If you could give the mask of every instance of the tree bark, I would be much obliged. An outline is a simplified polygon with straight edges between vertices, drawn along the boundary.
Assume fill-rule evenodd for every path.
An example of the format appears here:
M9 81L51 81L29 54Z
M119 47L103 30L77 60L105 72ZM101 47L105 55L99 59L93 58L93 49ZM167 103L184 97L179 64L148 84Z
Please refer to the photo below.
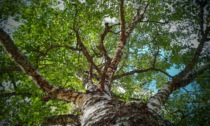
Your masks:
M161 126L173 126L173 124L161 118L162 117L149 110L146 104L142 102L132 102L126 103L122 101L120 101L116 99L110 99L106 97L104 97L100 95L95 95L95 96L88 99L85 102L82 109L83 115L81 115L81 125L84 126Z

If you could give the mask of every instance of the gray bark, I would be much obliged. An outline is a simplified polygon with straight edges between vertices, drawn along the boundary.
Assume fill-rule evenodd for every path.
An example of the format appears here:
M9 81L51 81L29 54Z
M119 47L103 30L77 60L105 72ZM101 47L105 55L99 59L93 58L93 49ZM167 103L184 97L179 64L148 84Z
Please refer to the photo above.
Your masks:
M110 99L107 95L103 95L97 94L95 96L90 98L85 101L82 108L81 123L82 126L173 126L173 124L163 119L157 114L153 111L150 110L145 103L141 102L132 102L126 103L122 101L120 101L116 99Z

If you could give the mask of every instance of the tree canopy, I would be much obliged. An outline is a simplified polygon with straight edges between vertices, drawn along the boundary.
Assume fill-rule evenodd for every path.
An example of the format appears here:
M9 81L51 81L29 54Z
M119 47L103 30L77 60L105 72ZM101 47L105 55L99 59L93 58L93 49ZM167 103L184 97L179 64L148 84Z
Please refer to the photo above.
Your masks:
M0 0L0 7L1 16L0 47L0 124L7 125L36 125L44 123L55 123L52 118L60 118L56 115L65 115L72 114L75 121L80 112L77 105L72 100L60 95L64 92L67 94L75 93L86 94L90 92L104 92L113 97L127 102L132 101L143 101L155 111L162 115L165 118L178 125L206 125L210 124L210 76L210 48L209 44L210 38L210 2L206 0L133 0L46 0L39 1L33 0L28 1L22 0ZM10 26L12 20L15 27ZM179 71L173 75L174 69ZM93 87L96 86L97 90Z

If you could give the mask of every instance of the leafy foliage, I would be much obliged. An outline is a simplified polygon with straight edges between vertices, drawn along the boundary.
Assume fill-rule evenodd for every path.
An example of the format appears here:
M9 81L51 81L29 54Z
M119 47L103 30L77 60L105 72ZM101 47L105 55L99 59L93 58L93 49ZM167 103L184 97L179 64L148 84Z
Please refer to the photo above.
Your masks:
M118 0L98 0L94 1L90 0L83 2L79 0L70 1L66 0L44 0L40 1L32 0L31 1L19 0L14 1L2 0L0 3L0 12L2 12L0 19L2 25L1 28L5 28L6 19L13 17L20 25L13 31L12 36L15 43L31 62L49 82L58 87L62 87L73 90L83 92L85 91L81 81L74 74L79 73L86 74L91 66L81 51L73 31L78 30L82 41L96 65L102 69L104 67L105 59L101 54L100 44L101 34L105 27L105 23L112 25L111 32L108 33L104 40L104 45L110 57L114 56L119 38L119 4ZM189 63L194 55L196 45L201 39L201 34L198 30L200 26L199 9L198 4L189 0L183 1L177 0L173 1L167 0L157 2L157 1L150 0L141 2L142 9L148 3L149 7L144 16L144 20L139 23L127 40L122 57L115 75L117 76L127 72L152 68L156 68L156 70L145 71L140 74L136 73L113 80L112 91L113 95L128 101L135 99L141 99L145 101L158 89L165 85L171 78L172 74L163 73L175 65L180 70ZM42 100L44 93L23 73L18 69L14 69L15 64L0 46L0 91L9 94L4 97L0 97L0 106L1 110L0 122L4 122L4 125L9 124L36 125L40 124L45 117L60 114L72 113L75 106L65 103L61 101L51 100L46 103ZM179 91L175 92L165 107L166 111L163 115L173 121L182 125L187 125L192 119L194 125L200 125L205 122L209 124L209 97L209 74L208 73L196 79L196 84L200 85L195 87L192 94L186 93ZM126 1L125 8L125 16L126 26L128 26L136 12L135 6L136 0ZM197 65L209 61L209 45L205 45L205 50L202 54L202 58ZM210 3L207 4L206 11L206 24L208 24ZM93 74L98 76L97 70L93 70ZM92 80L98 84L97 77ZM145 91L149 88L153 90L152 92ZM10 95L12 91L16 94ZM121 87L124 91L118 89ZM154 87L150 88L153 83ZM181 118L185 116L185 120Z

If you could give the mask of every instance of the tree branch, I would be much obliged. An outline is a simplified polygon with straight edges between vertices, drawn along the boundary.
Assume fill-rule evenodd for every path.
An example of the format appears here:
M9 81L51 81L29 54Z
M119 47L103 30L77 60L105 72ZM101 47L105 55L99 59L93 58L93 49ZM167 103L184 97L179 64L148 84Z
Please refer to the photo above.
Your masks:
M53 125L57 124L58 125L64 125L71 124L71 126L79 126L81 125L79 120L79 116L77 115L67 114L69 115L59 115L51 117L48 117L44 119L43 125Z
M187 75L183 77L175 84L174 85L173 81L170 82L166 85L160 89L159 89L157 93L149 99L147 104L148 108L152 110L153 111L159 112L160 111L160 107L163 105L164 105L168 98L171 93L177 89L178 89L187 85L194 80L197 76L202 74L203 73L207 70L210 70L210 62L207 63L196 70L191 70Z
M102 53L103 57L104 55L105 60L105 64L102 75L101 76L100 83L99 87L102 92L104 89L104 85L106 77L106 73L109 66L111 62L111 58L109 57L107 52L104 46L104 41L105 37L110 30L111 26L110 27L108 23L105 23L105 29L103 33L101 34L101 38L99 48Z
M160 49L157 43L155 43L153 44L157 46L157 51L155 52L151 51L153 52L154 60L152 66L154 69L155 67L158 54L159 56L159 51ZM158 36L160 34L156 34L156 35L153 40L155 42L157 41L155 40Z
M115 71L120 60L122 55L122 51L126 42L125 33L125 24L124 9L124 0L121 0L120 3L120 41L118 45L117 50L113 59L112 60L110 65L108 69L107 70L107 74L110 80L111 80L112 77Z
M143 13L141 14L139 14L140 12L139 13L140 9L141 8L137 9L137 13L132 20L132 21L129 25L125 34L126 37L128 37L136 26L144 17L144 15L146 11L149 4L147 4L144 9Z
M178 81L178 83L174 84L175 83L171 83L173 87L173 91L174 90L178 89L187 85L194 80L197 76L202 74L203 73L207 70L210 70L210 62L207 63L199 68L200 69L194 70L193 70L187 73L187 75L183 77L183 78Z
M200 23L200 27L201 37L202 37L198 46L195 52L194 56L191 60L182 71L173 78L173 82L171 83L177 83L179 79L186 75L194 66L197 62L199 58L199 56L200 56L205 43L207 40L208 32L210 29L210 28L208 28L204 31L203 32L204 18L203 19L204 11L204 3L202 2L200 3L199 1L200 7L200 11L199 16L201 21Z
M101 71L100 70L94 62L93 59L88 52L86 48L82 42L78 31L75 31L76 35L77 42L79 45L84 55L89 63L92 64L92 65L101 76Z
M111 80L115 80L123 77L132 75L136 73L142 73L150 71L157 71L162 73L171 78L173 77L166 72L161 70L162 69L152 68L148 68L146 69L138 70L140 69L136 70L135 70L128 72L113 76L113 79Z
M3 46L10 56L12 58L17 62L22 70L27 74L33 78L33 80L35 80L40 86L44 92L50 92L53 88L53 86L41 76L39 72L30 64L28 60L20 51L14 44L12 40L8 34L1 29L0 30L0 41Z
M47 55L47 53L53 49L58 48L64 48L76 51L80 51L80 49L76 48L66 45L50 45L49 48L47 48L45 52L40 52L39 50L39 55L37 56L41 57L39 56L43 56Z
M143 14L139 15L140 11L138 8L137 13L132 22L129 26L126 32L125 23L125 19L124 4L124 0L121 0L120 3L120 41L117 47L115 55L112 60L108 68L107 69L106 75L107 77L103 77L101 82L100 80L100 88L103 92L105 87L104 83L105 84L106 82L109 91L110 89L110 81L111 81L114 74L116 70L122 56L122 52L124 47L126 43L126 39L130 34L132 31L136 26L139 21L143 19L143 16L145 12L147 7L148 7L148 3L146 6ZM107 78L107 80L105 79Z
M115 73L116 69L117 69L117 65L119 64L122 54L122 51L126 42L125 31L125 21L124 4L124 0L120 0L120 42L118 43L118 47L117 47L115 55L112 60L108 68L107 69L105 80L104 78L101 79L103 79L100 84L100 87L101 91L108 90L105 92L109 92L111 87L110 83L114 73ZM105 82L106 84L106 89L105 86Z
M0 42L8 53L12 59L14 59L19 65L21 69L37 83L43 91L49 95L49 97L74 103L80 106L86 98L90 96L89 94L76 92L69 90L68 90L61 88L56 88L51 85L38 71L34 68L28 60L22 53L14 44L12 40L8 34L2 29L0 29Z
M107 52L104 46L104 41L105 37L110 30L111 26L110 27L108 23L105 23L105 27L104 31L101 35L101 38L99 48L102 53L102 54L105 58L105 60L110 60L110 57L109 57Z

